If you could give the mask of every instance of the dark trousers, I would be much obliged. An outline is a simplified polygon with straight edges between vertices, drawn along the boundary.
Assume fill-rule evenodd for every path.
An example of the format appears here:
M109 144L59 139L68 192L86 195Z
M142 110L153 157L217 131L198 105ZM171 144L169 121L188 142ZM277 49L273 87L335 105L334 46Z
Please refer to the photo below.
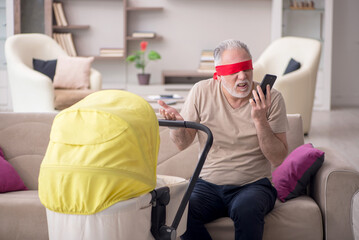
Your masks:
M188 213L187 230L180 238L184 240L206 240L211 238L204 225L205 224L222 217L229 217L234 221L235 231L235 240L251 240L262 239L264 224L264 216L272 210L274 206L277 194L276 190L266 177L255 182L243 186L225 185L216 185L200 179L196 183L194 190L190 197Z

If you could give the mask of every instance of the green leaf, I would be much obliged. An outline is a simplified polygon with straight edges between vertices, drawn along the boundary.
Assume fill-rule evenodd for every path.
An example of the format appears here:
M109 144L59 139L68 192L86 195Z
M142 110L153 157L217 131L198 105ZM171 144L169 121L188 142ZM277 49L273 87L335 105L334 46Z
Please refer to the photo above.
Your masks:
M136 63L135 66L136 68L143 69L144 68L144 64L140 63Z
M129 55L126 59L126 61L130 62L134 62L136 60L136 56L134 55Z
M151 50L148 55L148 59L151 60L156 60L161 59L161 56L155 51Z

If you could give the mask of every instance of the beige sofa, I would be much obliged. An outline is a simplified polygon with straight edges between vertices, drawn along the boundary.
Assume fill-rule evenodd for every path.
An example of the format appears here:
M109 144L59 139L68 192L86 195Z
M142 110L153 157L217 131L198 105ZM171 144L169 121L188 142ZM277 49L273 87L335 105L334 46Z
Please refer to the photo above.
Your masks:
M338 157L328 149L323 149L326 153L325 161L309 188L310 196L302 196L284 203L277 201L274 210L266 216L265 221L264 239L296 239L300 240L321 239L359 239L358 232L358 207L359 173L351 169L348 163ZM30 190L4 193L0 194L0 239L9 240L37 240L48 239L47 226L45 208L41 205L37 193L39 167L46 149L54 113L0 113L0 145L4 152L6 158L14 167ZM161 145L158 163L158 173L185 177L187 178L191 176L197 162L198 146L196 142L188 148L181 152L177 150L168 138L168 129L161 129ZM208 224L207 226L214 239L234 239L233 225L230 219L224 218ZM289 115L290 130L288 135L290 150L303 143L303 135L300 116L296 115Z

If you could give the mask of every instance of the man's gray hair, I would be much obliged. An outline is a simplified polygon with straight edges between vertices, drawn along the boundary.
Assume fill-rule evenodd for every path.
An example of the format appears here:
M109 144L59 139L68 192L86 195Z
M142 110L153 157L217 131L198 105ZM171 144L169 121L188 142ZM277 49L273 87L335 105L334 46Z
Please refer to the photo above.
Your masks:
M230 39L222 41L215 49L214 52L214 62L215 66L216 66L220 65L222 53L226 50L231 49L243 49L247 52L250 57L251 58L252 58L251 54L246 44L238 40Z

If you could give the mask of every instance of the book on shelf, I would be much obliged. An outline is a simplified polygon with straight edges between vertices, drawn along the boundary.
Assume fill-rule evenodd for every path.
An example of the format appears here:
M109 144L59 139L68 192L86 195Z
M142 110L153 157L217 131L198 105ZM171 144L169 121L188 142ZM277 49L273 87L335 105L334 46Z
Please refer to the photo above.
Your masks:
M57 5L54 1L53 6L53 11L55 19L56 24L53 25L62 26L62 24L58 10L57 6L55 5Z
M120 48L100 48L100 56L117 57L123 57L124 55L124 49Z
M54 2L53 5L53 10L57 26L68 26L68 24L64 11L63 6L61 2Z
M200 61L208 61L213 62L214 60L213 50L202 50L200 58Z
M214 59L213 50L202 50L200 57L200 61L199 66L197 70L199 72L209 73L213 73L215 72Z
M73 57L77 56L77 52L74 43L73 38L71 33L53 33L53 37L56 42L62 47L69 56L73 56Z
M71 33L66 33L67 41L68 44L71 52L71 56L77 56L77 52L76 51L74 42L73 37Z
M199 69L206 70L211 70L215 71L215 69L214 62L200 62L199 67Z
M152 38L156 37L156 33L154 32L133 32L132 35L132 37L137 38Z

